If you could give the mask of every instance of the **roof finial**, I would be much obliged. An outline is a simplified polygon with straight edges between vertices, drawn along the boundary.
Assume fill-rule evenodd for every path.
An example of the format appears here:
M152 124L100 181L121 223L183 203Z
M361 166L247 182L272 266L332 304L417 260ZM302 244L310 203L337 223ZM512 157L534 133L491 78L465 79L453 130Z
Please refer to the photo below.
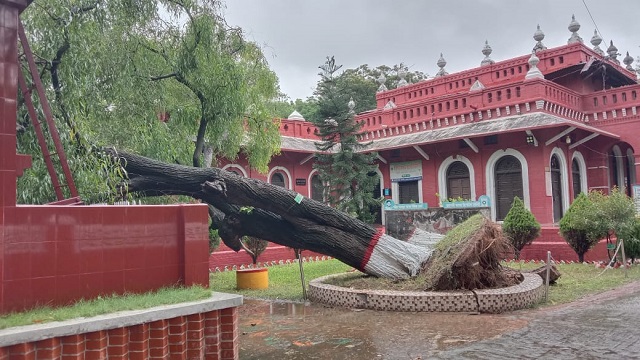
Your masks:
M626 66L626 69L633 72L634 70L632 66L630 65L632 64L634 60L633 57L630 56L628 51L627 50L626 55L623 60L623 62Z
M305 121L304 117L298 112L295 109L288 117L287 119L290 120Z
M590 43L594 46L593 49L594 51L602 56L606 55L605 54L604 51L598 46L602 43L602 39L598 33L594 28L594 34L590 41Z
M620 55L617 51L618 51L617 47L614 46L612 39L610 42L610 45L607 50L608 55L608 59L613 62L617 64L620 64L619 60L617 60L617 56Z
M444 58L442 53L440 53L440 57L438 61L437 62L437 66L440 68L435 77L441 77L449 74L448 73L444 68L445 67L447 63L445 59Z
M408 83L405 78L407 73L405 69L403 64L401 63L397 72L399 79L397 84L397 88L403 87L407 85L408 85Z
M488 40L486 40L485 43L483 50L482 48L482 52L485 56L485 57L481 62L481 66L485 66L494 64L496 62L490 58L490 54L492 53L492 49L490 45L488 44Z
M640 57L639 55L636 59L636 66L635 71L637 75L638 82L640 83Z
M572 33L571 37L568 40L568 44L579 43L583 43L583 39L579 36L577 32L580 28L581 27L579 23L575 19L575 15L572 15L572 20L569 25L568 28Z
M539 59L536 55L536 51L532 51L532 55L528 61L528 63L530 67L525 77L525 80L536 79L544 79L544 75L541 72L537 67L538 62L539 64Z
M349 114L351 115L355 114L355 110L354 112L355 106L355 102L352 97L351 97L347 105L348 105L349 110Z
M543 45L542 40L544 39L545 35L540 28L540 26L538 23L537 28L537 29L533 36L534 40L538 41L537 42L533 49L534 53L540 50L545 50L548 48L547 47Z
M386 80L386 78L383 71L382 73L381 71L380 75L377 80L379 87L377 90L377 92L381 92L386 91L388 90L385 84Z

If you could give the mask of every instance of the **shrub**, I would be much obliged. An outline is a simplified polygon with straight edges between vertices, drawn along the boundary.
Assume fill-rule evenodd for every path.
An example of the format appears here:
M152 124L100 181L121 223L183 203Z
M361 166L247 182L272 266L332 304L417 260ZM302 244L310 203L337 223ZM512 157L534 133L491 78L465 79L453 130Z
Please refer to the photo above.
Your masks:
M529 244L540 235L540 224L529 210L525 208L523 201L518 197L516 196L508 213L504 220L502 227L504 233L511 243L514 248L515 254L515 258L519 260L520 252L525 245Z
M593 196L587 196L582 192L571 205L559 223L560 233L562 236L577 254L580 262L584 262L584 254L601 240L606 237L609 231L607 222L603 220L602 211L599 207L600 202L593 201Z
M245 251L251 256L253 264L256 265L258 258L266 249L269 243L268 241L258 238L249 236L245 236L241 239L245 247Z
M629 258L634 262L636 258L640 258L640 218L636 218L631 226L620 234L620 236L623 240L625 255Z

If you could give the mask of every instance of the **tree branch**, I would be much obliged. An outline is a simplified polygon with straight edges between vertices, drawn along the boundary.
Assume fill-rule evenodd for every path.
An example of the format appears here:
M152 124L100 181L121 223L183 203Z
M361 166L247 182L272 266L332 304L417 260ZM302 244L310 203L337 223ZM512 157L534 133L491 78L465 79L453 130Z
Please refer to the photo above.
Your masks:
M157 81L169 78L175 78L177 75L178 74L174 72L174 73L167 74L158 76L154 76L150 77L150 80L153 81Z

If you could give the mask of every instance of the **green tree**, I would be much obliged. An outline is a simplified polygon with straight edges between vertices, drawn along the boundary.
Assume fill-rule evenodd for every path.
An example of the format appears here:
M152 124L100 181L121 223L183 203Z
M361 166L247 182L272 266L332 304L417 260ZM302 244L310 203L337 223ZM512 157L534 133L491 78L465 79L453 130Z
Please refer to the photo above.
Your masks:
M515 258L519 260L520 252L525 245L529 244L540 235L540 224L529 210L525 208L523 201L518 197L516 196L513 202L510 210L504 220L502 227L505 234L513 246L515 251Z
M253 265L256 265L259 257L266 249L268 246L269 242L265 240L256 237L248 236L244 236L242 239L243 246L245 251L251 256Z
M635 218L631 226L622 231L619 236L623 241L624 248L626 256L631 259L632 263L635 262L635 259L640 258L640 218Z
M612 238L615 234L616 238L621 234L628 233L630 228L634 227L635 219L635 207L632 199L616 187L607 195L600 192L594 192L590 193L590 197L598 206L600 213L597 219L602 222L602 226L608 228L607 237L607 244L612 243Z
M601 211L598 206L598 203L592 200L596 195L581 193L574 201L560 221L559 225L560 233L567 242L577 254L580 262L584 262L584 254L601 240L607 236L609 229L606 223L602 221Z
M319 109L318 113L320 120L313 121L319 130L320 142L316 143L317 153L314 168L318 169L320 178L326 186L326 192L330 205L355 216L364 221L371 222L376 218L371 212L370 206L378 204L380 200L373 198L373 189L377 180L374 174L377 167L374 163L377 154L358 152L365 146L358 141L362 124L356 123L354 117L355 113L353 109L355 105L343 82L336 81L337 73L340 69L341 65L336 65L333 57L328 57L326 63L320 67L321 71L321 79L316 92Z
M116 172L108 160L101 157L99 149L105 145L132 151L164 161L202 165L201 157L205 148L216 155L233 159L243 150L252 166L265 172L271 156L279 150L278 124L273 122L273 109L267 105L278 96L277 78L269 68L259 46L245 39L241 29L229 26L219 14L220 3L215 0L116 0L110 1L40 0L23 13L22 18L34 52L39 60L43 82L51 91L48 97L54 110L76 182L84 199L98 199L112 191L104 182L105 174ZM34 157L34 166L19 180L21 202L33 203L50 201L53 192L40 157ZM30 154L39 153L30 123L20 116L19 151ZM157 119L160 113L170 115L170 121L163 123Z

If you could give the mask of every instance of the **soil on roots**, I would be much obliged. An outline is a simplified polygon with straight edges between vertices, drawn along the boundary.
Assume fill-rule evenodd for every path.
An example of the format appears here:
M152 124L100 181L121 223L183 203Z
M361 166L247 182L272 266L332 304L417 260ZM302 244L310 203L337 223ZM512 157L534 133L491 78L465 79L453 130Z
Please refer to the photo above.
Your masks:
M441 290L499 288L518 284L523 278L519 272L501 266L500 262L509 255L513 253L513 248L499 226L481 215L475 215L453 229L437 244L434 252L428 261L423 265L422 274L425 279L425 290Z

